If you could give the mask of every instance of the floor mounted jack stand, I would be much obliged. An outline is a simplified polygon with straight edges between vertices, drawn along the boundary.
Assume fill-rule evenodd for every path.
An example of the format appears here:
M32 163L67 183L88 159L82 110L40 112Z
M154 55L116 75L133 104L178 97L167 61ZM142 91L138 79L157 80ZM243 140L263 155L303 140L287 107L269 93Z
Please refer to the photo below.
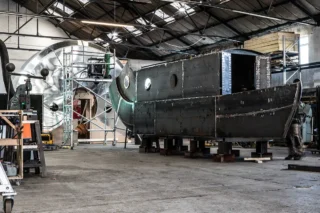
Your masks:
M151 138L144 138L143 137L142 142L139 148L139 153L155 153L160 151L159 139L158 138L154 138L150 137ZM153 144L155 141L156 146L153 146Z
M252 152L251 155L251 157L256 158L265 158L269 157L272 161L273 154L268 152L268 142L266 141L257 141L256 144L256 152Z
M234 162L236 157L239 157L240 153L239 150L233 150L232 147L233 144L231 142L219 141L218 144L218 153L213 155L213 161L216 162Z
M164 141L164 147L160 149L160 155L165 155L163 156L172 155L184 155L184 152L187 151L188 151L188 146L183 146L183 139L181 138L165 138Z
M13 206L14 202L14 196L18 194L13 190L13 189L8 178L4 169L1 163L0 164L0 193L2 194L3 198L3 208L5 213L11 213L12 211Z
M210 148L206 148L205 145L205 141L203 140L190 140L190 150L185 152L185 155L183 155L187 158L193 158L204 157L210 155Z

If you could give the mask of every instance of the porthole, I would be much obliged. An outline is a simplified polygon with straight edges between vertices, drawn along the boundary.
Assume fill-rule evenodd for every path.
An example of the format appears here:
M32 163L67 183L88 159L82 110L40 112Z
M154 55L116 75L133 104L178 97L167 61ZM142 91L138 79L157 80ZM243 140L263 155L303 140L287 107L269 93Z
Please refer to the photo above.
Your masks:
M151 79L149 78L148 77L145 81L145 90L149 91L151 87Z
M176 74L172 74L170 78L170 84L171 88L175 88L176 87L178 82L178 78Z
M126 75L124 79L124 88L127 89L129 88L130 84L130 80L128 75Z

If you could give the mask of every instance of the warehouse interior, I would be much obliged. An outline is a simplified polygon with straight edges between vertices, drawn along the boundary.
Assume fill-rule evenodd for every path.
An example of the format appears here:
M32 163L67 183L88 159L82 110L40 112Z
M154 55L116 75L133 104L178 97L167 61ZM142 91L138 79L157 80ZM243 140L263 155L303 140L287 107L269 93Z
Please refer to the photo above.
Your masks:
M0 0L0 192L2 196L1 212L210 212L318 212L320 157L320 2L316 0L126 0Z

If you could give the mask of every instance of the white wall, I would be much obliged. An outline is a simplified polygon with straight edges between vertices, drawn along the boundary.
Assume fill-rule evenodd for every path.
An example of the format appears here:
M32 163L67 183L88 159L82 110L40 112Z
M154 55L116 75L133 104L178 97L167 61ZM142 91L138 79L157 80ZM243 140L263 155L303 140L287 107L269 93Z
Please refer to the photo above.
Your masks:
M315 27L309 35L309 62L316 62L320 61L320 27Z
M318 62L320 62L320 27L304 26L300 26L289 29L285 31L294 32L301 35L299 36L304 36L308 37L309 43L309 63ZM314 68L316 69L304 70L302 72L302 81L304 88L313 88L319 86L320 86L320 68ZM272 77L272 84L273 86L282 85L283 83L283 75L281 74L274 74ZM299 74L297 74L293 76L289 82L292 82L294 79L299 78ZM287 73L287 77L292 76L290 75L294 73Z
M18 28L18 18L19 20L19 26L21 26L31 18L29 17L23 17L19 18L16 16L12 16L0 15L0 40L6 40L9 36L2 33L7 32L11 33L15 32ZM28 37L20 37L20 48L27 49L33 49L40 50L55 43L62 41L60 40L54 40L46 38ZM38 19L39 25L39 35L46 36L62 37L67 38L67 36L64 31L54 25L45 19ZM39 51L16 50L12 50L8 49L10 61L16 65L16 70L19 71L21 67L24 63L26 61L36 53ZM25 8L19 7L14 1L0 0L0 10L3 11L17 12L27 14L33 14L29 11ZM30 22L20 29L20 34L28 34L37 35L37 19L32 19ZM9 48L18 48L18 36L13 36L5 42L6 46ZM0 93L6 93L3 84L2 75L0 75Z

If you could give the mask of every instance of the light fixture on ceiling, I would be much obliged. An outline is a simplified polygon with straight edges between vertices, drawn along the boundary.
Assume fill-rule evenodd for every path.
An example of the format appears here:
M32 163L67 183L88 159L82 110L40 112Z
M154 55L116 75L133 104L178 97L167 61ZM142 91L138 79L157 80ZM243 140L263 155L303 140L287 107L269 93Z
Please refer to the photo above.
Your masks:
M92 21L82 20L81 22L85 24L100 25L104 26L119 27L134 27L131 25L116 23L102 22Z
M118 35L118 33L117 32L113 32L112 35L113 37L117 37Z
M186 8L184 7L180 7L179 10L181 12L185 12L186 10Z

